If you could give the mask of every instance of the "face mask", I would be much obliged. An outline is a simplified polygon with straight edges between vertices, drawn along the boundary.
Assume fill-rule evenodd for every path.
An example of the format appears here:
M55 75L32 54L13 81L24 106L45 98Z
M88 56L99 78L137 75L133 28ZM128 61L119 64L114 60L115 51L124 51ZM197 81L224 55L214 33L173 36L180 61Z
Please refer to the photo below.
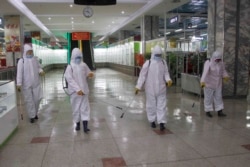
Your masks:
M155 57L161 57L161 54L155 54Z
M26 55L27 58L32 58L34 56L32 55Z
M81 58L80 57L76 57L75 60L75 64L80 64L81 62Z
M155 55L154 60L159 61L163 59L160 57L156 57Z

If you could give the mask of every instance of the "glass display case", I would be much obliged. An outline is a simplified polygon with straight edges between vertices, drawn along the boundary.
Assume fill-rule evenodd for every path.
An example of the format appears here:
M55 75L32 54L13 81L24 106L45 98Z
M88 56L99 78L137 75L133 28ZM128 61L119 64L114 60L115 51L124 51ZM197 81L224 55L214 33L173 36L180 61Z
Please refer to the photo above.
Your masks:
M0 134L0 147L5 141L12 133L17 127L18 123L18 118L17 107L16 98L15 83L14 81L6 80L1 80L0 83L0 125L1 129Z

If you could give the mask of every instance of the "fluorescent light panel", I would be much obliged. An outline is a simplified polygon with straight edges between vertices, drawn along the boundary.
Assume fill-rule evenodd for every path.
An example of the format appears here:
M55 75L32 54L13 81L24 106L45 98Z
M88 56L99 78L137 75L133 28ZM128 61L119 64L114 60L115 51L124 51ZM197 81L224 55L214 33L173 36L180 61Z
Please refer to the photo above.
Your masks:
M199 36L207 36L207 34L202 34Z
M175 30L175 32L179 32L183 30L184 29L179 29Z

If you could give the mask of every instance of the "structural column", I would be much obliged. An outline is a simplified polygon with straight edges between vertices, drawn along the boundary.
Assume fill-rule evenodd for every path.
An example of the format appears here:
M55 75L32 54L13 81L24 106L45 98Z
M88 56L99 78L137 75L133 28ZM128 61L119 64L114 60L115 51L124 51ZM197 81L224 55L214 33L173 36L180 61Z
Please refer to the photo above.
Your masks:
M249 58L250 50L249 46L250 40L250 25L249 21L250 5L250 0L209 0L208 3L208 57L210 57L215 50L221 50L223 53L223 60L225 64L226 69L229 73L230 79L229 83L223 85L223 96L245 96L248 94L249 76Z
M159 16L143 16L141 22L141 35L142 47L142 51L143 53L141 54L145 55L145 51L146 43L145 45L146 41L148 41L154 39L159 38L158 33L159 35Z
M119 33L119 40L117 41L121 41L130 37L130 31L124 30L120 30Z

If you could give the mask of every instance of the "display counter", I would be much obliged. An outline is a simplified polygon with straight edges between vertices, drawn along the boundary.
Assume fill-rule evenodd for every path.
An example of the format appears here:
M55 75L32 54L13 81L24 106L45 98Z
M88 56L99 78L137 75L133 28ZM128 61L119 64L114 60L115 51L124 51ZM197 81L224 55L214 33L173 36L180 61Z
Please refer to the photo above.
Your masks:
M18 125L18 118L16 98L15 83L14 81L6 80L1 80L0 83L0 130L0 146L7 140L10 135L14 132Z
M185 73L181 73L181 86L182 90L192 93L199 94L197 95L203 94L203 92L200 86L200 77L196 75L193 75Z

